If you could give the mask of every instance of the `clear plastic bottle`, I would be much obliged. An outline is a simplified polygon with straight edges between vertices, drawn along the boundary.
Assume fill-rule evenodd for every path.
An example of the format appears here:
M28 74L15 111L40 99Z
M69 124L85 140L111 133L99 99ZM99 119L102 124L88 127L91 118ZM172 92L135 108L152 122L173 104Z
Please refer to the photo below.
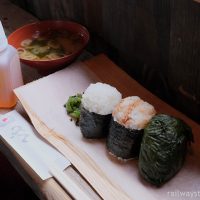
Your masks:
M14 106L16 104L17 100L15 95L14 94L13 89L14 89L22 85L23 85L23 83L21 69L18 53L16 49L10 45L8 44L3 27L1 21L0 22L0 108L10 108Z

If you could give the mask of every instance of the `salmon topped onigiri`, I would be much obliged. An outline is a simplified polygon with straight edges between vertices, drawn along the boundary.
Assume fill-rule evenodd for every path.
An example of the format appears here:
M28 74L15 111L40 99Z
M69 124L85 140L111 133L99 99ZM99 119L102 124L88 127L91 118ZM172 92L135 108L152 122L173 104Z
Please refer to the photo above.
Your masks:
M98 82L99 83L92 84L86 89L82 97L81 109L80 122L80 128L82 133L84 137L89 138L101 138L107 135L108 133L109 125L111 118L111 114L114 108L120 101L122 97L121 93L115 88L107 84Z
M156 113L156 112L153 106L150 104L142 100L140 97L136 96L132 96L121 100L121 101L114 109L112 114L114 119L114 121L116 121L123 126L129 129L134 129L139 130L144 129L144 128L150 120Z
M138 96L133 96L122 99L119 104L117 104L113 110L111 123L109 133L107 140L107 147L110 153L120 158L125 159L129 159L138 156L139 151L144 129L151 119L156 113L154 107L150 104L144 101Z

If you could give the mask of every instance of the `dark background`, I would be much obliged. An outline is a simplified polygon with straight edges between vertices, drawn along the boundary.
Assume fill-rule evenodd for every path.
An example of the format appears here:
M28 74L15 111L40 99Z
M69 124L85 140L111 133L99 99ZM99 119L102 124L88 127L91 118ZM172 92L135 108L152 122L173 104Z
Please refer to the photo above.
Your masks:
M39 200L29 187L22 179L15 170L10 164L4 155L0 152L0 190L1 200Z
M95 54L100 52L104 52L108 54L110 58L118 64L134 78L151 91L195 120L200 122L200 31L200 4L190 0L41 0L11 0L15 3L32 13L40 19L70 19L85 25L89 30L91 34L91 41L88 50Z

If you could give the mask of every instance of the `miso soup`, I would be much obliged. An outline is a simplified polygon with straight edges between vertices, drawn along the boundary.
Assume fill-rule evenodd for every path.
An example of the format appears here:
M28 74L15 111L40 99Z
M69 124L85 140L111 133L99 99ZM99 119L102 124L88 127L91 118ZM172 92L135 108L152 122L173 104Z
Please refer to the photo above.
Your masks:
M21 44L20 48L18 48L19 55L21 59L40 61L52 60L64 57L64 56L69 55L79 50L80 50L83 45L83 39L80 34L70 32L66 30L53 30L42 33L38 32L38 31L33 34L31 38L28 38L22 41Z

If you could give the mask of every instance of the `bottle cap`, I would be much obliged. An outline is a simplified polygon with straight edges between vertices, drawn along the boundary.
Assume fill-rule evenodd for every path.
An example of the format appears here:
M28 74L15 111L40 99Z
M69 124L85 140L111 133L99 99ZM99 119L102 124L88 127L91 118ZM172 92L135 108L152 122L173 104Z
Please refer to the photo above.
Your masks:
M8 43L7 38L4 31L3 26L0 20L0 53L2 51L7 47Z

